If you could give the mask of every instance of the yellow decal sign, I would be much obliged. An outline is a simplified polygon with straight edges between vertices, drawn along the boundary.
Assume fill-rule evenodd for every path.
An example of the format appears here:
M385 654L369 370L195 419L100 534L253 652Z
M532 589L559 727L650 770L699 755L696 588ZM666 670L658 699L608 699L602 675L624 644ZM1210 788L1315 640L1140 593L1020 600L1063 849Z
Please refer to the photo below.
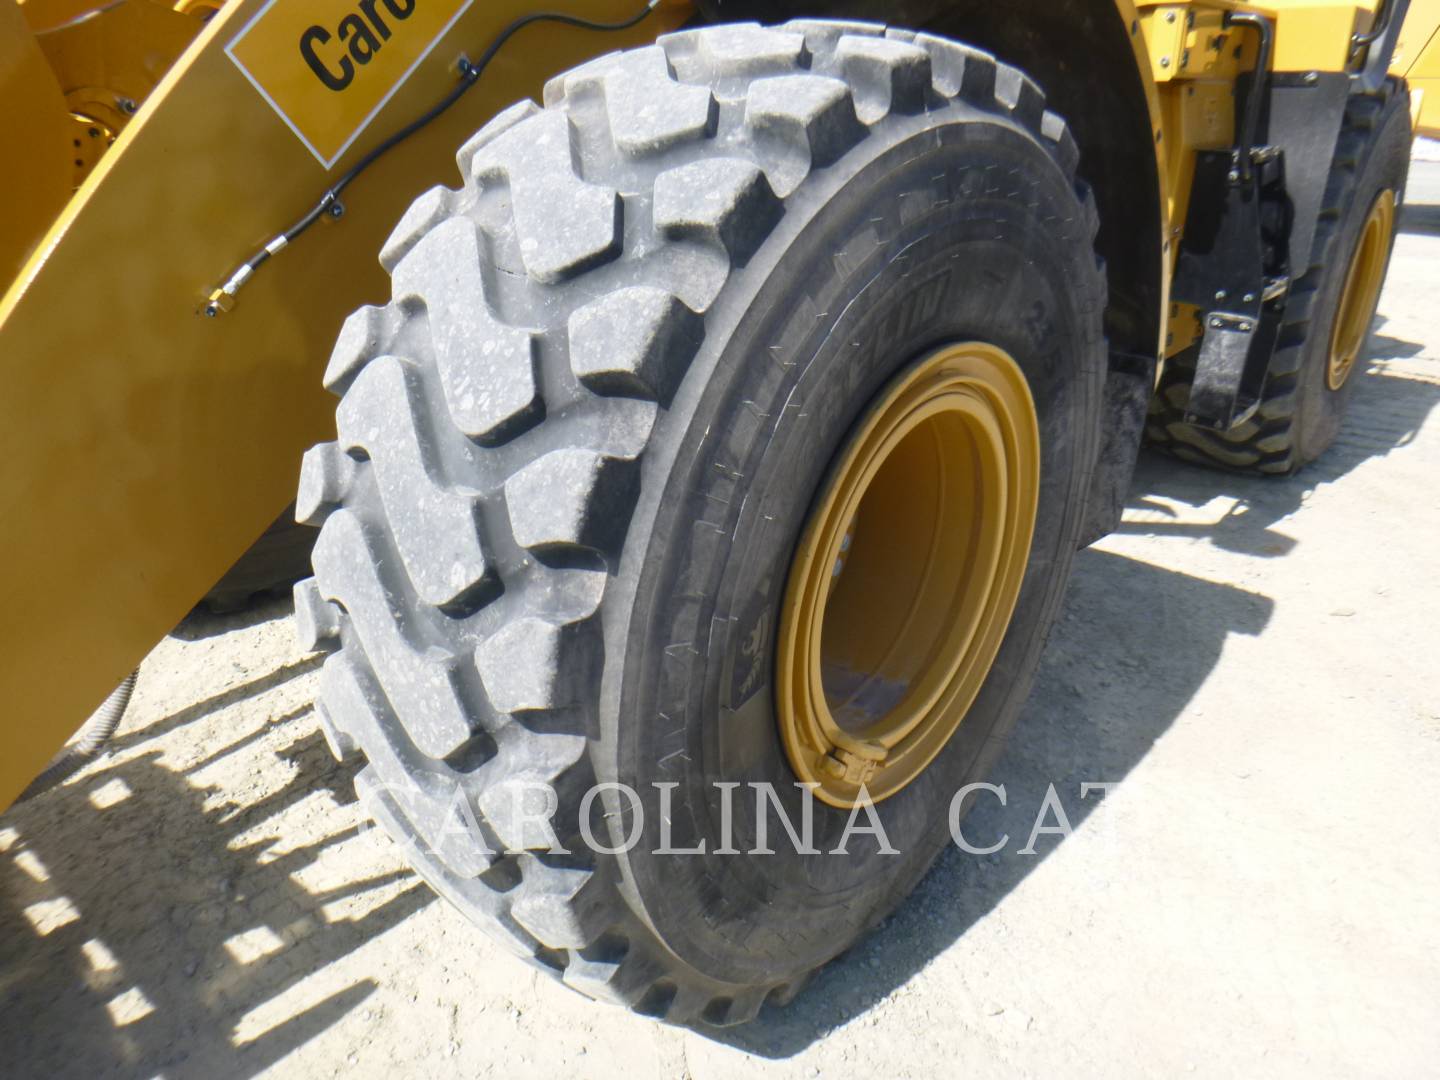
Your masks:
M225 48L228 56L326 169L332 167L473 0L270 0Z

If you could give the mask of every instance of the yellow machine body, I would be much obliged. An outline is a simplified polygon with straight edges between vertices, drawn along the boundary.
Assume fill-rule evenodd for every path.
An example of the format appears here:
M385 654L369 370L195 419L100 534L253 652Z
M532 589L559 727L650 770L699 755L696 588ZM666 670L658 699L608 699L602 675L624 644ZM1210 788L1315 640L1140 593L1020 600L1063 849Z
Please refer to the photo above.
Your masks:
M517 0L234 0L211 2L0 0L0 86L13 106L4 113L6 214L0 221L0 583L0 692L8 717L0 752L0 808L9 803L91 711L247 547L291 498L302 449L333 434L333 402L319 384L331 343L345 315L360 304L384 302L388 286L375 255L410 200L436 183L455 183L454 150L498 111L592 54L650 41L694 15L689 3L666 3L632 31L603 35L549 24L527 28L500 51L477 86L452 110L383 157L345 192L343 218L323 221L255 273L230 311L207 318L206 302L245 260L298 218L354 161L454 88L459 58L476 56L510 21L535 7ZM1115 9L1128 28L1154 136L1163 274L1158 352L1174 352L1185 332L1166 328L1168 280L1186 210L1195 150L1231 144L1233 80L1254 64L1254 47L1207 53L1205 33L1238 4L1092 1ZM1376 4L1269 0L1248 7L1276 18L1276 68L1343 71L1352 34L1369 26ZM1414 0L1399 59L1419 87L1440 81L1439 0ZM611 22L633 14L638 0L569 0L568 12ZM1439 93L1425 96L1424 118L1440 107Z
M1440 0L1412 0L1411 10L1401 31L1391 71L1405 77L1411 88L1414 127L1418 134L1440 139Z

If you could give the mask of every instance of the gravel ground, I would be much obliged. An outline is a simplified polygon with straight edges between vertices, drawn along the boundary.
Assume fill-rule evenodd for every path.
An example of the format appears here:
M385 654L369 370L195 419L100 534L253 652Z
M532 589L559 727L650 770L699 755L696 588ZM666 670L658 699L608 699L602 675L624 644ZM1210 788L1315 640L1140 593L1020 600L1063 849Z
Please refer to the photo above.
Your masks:
M977 841L1010 833L1006 852L980 859L952 850L889 924L825 972L796 1004L735 1032L681 1032L584 1001L494 947L411 875L388 840L364 827L351 793L351 770L330 760L310 707L319 662L296 654L283 601L232 618L194 616L150 655L111 755L69 783L0 817L0 1072L31 1076L463 1075L624 1077L1121 1075L1416 1076L1440 1071L1440 814L1431 795L1440 765L1436 548L1440 454L1440 162L1417 166L1379 324L1346 433L1322 463L1287 481L1242 480L1145 457L1121 531L1080 556L1071 594L1035 691L994 779L1007 786L1008 806L982 804L966 828ZM1076 830L1018 854L1051 782ZM1103 799L1078 795L1083 780L1114 783Z

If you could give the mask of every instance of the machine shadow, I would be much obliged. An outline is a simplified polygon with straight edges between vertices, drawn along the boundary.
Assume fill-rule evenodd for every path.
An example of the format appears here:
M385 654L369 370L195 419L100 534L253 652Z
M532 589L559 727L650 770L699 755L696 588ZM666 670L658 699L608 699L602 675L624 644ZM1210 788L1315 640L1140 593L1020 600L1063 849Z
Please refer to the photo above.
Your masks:
M1265 596L1093 549L1079 554L1062 618L1051 637L1033 691L990 780L1007 788L1007 806L983 798L964 823L964 834L980 847L1008 834L1011 842L997 854L976 857L950 846L907 902L869 938L823 970L793 1004L783 1008L766 1007L755 1023L733 1030L703 1028L704 1036L766 1058L789 1058L876 1004L953 945L1065 840L1042 836L1032 856L1019 855L1052 783L1074 828L1082 831L1098 800L1080 798L1081 782L1121 783L1180 714L1217 663L1230 634L1257 635L1269 621L1275 603ZM1290 478L1261 478L1216 472L1143 451L1120 532L1201 537L1224 549L1261 557L1288 555L1296 543L1276 527L1312 490L1408 443L1440 399L1440 385L1387 369L1385 361L1407 359L1422 351L1417 344L1375 333L1370 340L1370 369L1360 373L1343 433L1323 458ZM1173 501L1200 507L1222 496L1236 501L1218 521L1196 525L1174 520Z
M257 594L251 602L233 611L217 612L210 610L203 602L195 606L168 635L187 642L199 641L255 626L291 610L291 597L288 590L281 593L278 588L267 594Z
M1399 228L1401 232L1427 236L1440 236L1440 205L1430 204L1415 204L1407 203L1401 210Z
M107 759L70 783L12 808L0 824L0 1041L9 1059L31 1075L212 1077L254 1075L326 1029L371 996L378 983L334 969L336 962L434 900L428 888L364 836L353 808L353 767L335 763L306 708L272 707L256 731L232 734L202 758L177 767L154 739L185 724L199 723L238 699L233 693L195 704L135 732ZM199 774L229 753L271 754L294 767L279 787L206 783ZM311 975L331 969L322 985L288 993ZM296 676L289 665L267 676L275 686Z

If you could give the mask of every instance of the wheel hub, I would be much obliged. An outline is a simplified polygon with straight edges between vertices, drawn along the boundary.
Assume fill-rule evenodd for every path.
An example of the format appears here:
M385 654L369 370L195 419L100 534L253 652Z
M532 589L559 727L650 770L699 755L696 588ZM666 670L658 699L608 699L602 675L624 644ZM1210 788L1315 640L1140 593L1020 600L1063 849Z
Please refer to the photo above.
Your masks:
M1396 204L1395 192L1387 189L1376 197L1362 230L1342 290L1331 338L1327 377L1327 384L1332 391L1339 391L1348 379L1363 347L1377 307L1393 233Z
M862 785L875 802L895 794L921 773L958 728L989 672L1019 595L1034 529L1039 483L1039 438L1035 407L1022 371L1007 353L991 344L967 343L942 348L916 364L881 393L838 458L801 537L792 565L777 647L777 710L782 742L793 770L825 803L842 808L856 805Z

